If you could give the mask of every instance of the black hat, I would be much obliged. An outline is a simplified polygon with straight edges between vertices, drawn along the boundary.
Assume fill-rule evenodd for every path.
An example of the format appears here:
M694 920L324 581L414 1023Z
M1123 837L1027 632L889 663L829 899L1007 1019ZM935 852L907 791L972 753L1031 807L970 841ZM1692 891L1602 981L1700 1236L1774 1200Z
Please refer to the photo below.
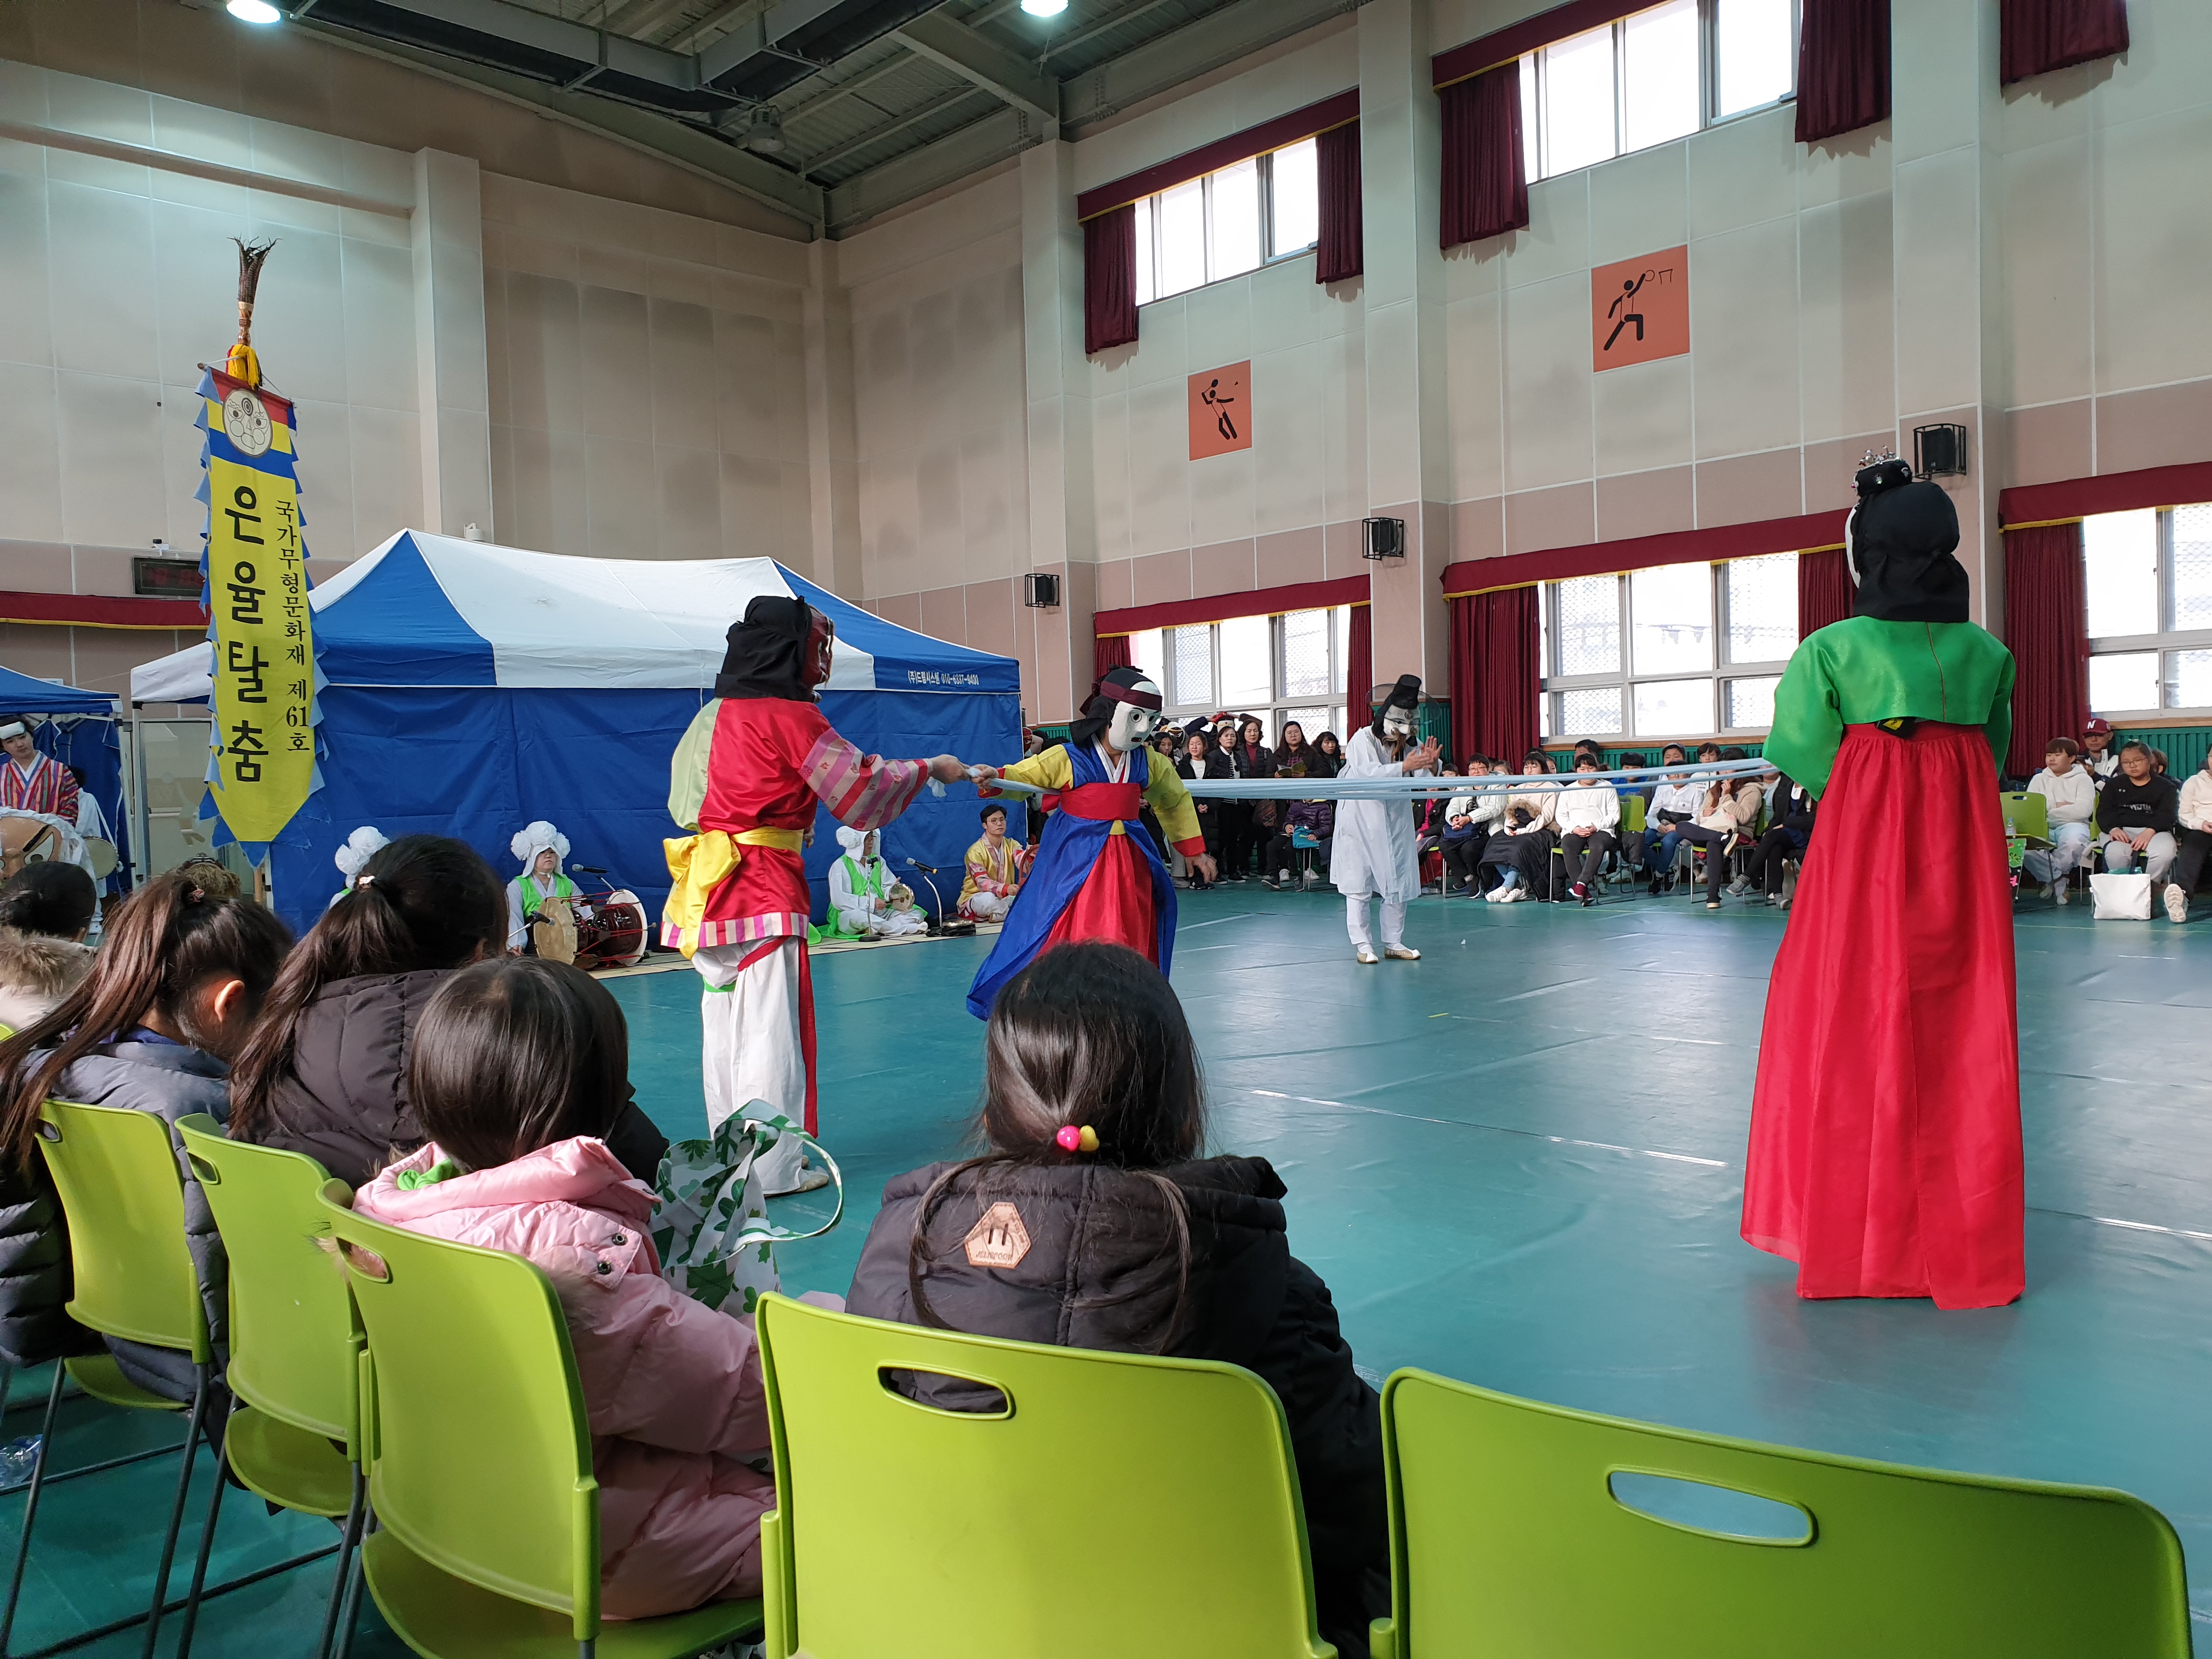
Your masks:
M1872 462L1856 475L1858 502L1846 523L1846 551L1856 591L1856 614L1881 620L1957 623L1968 620L1969 578L1954 555L1960 537L1956 510L1946 491L1930 482L1914 482L1909 465L1891 457Z
M713 688L716 697L737 699L770 698L812 702L813 690L805 680L805 652L812 624L812 608L804 600L781 596L761 595L750 599L743 619L727 630L726 658Z

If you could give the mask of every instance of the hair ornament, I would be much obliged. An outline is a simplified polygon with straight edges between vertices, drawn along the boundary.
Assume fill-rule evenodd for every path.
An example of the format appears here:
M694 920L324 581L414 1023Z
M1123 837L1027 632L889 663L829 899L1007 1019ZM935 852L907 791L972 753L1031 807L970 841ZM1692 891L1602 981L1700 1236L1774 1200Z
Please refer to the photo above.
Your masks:
M373 884L375 878L373 874L364 872L355 878L353 884L356 890L368 888Z
M204 889L198 886L194 886L190 891L189 901L195 903L204 902L206 896Z
M1070 1152L1094 1153L1099 1149L1100 1142L1095 1130L1087 1125L1079 1126L1069 1125L1058 1129L1054 1140L1063 1151Z

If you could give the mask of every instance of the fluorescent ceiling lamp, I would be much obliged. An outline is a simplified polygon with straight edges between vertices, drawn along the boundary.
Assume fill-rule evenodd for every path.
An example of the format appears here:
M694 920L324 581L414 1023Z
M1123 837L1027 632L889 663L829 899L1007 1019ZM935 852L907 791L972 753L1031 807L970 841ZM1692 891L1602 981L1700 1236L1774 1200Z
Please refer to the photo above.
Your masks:
M1021 0L1021 9L1034 16L1047 17L1058 15L1066 9L1067 0Z
M227 9L232 15L245 22L258 25L272 24L281 21L283 14L268 0L228 0Z

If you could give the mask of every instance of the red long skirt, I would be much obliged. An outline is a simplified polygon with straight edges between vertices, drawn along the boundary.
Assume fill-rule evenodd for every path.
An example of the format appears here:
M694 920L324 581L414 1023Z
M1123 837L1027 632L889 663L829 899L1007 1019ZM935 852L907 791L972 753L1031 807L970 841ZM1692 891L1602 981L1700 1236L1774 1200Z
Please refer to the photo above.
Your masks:
M2024 1211L2014 944L2005 844L1990 750L1980 729L1924 722L1906 739L1868 725L1847 727L1771 977L1751 1124L1741 1234L1748 1243L1798 1263L1797 1293L1803 1297L1929 1297L1946 1310L2004 1305L2022 1294Z
M1127 945L1158 964L1159 957L1158 922L1151 869L1127 833L1108 835L1095 866L1048 935L1043 949L1070 942L1112 942Z

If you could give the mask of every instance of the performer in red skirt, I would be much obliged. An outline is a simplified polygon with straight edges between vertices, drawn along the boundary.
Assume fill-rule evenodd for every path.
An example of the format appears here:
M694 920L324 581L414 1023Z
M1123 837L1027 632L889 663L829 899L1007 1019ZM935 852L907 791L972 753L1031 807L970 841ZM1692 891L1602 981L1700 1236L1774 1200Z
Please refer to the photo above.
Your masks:
M1856 614L1802 641L1781 681L1765 757L1820 798L1820 815L1770 985L1753 1103L1741 1230L1747 1242L1798 1263L1801 1297L1929 1297L1946 1310L2003 1305L2022 1294L2024 1206L2010 890L1995 765L2009 744L2014 661L2005 646L1967 619L1967 575L1954 557L1958 519L1948 495L1891 458L1862 470L1845 544L1857 591Z

